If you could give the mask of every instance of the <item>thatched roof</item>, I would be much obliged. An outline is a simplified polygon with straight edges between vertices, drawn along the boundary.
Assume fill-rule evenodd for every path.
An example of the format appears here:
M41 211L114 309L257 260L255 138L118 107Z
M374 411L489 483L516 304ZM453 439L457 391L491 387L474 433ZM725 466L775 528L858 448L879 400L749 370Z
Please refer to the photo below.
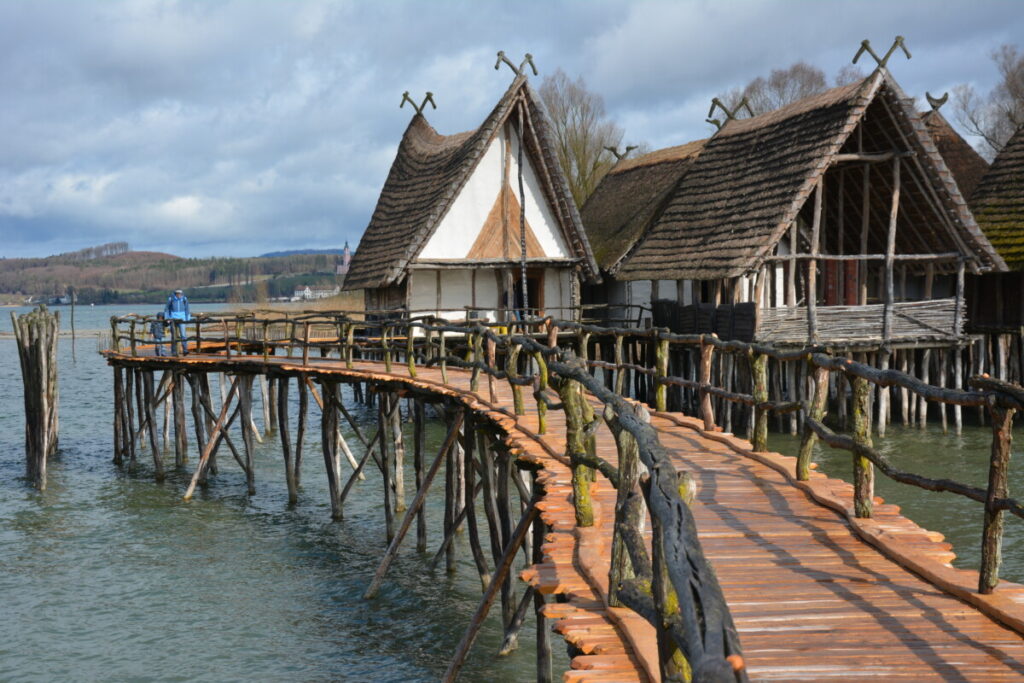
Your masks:
M967 141L963 139L938 110L933 109L921 114L921 118L946 165L952 173L963 197L969 200L978 183L987 170L989 165Z
M594 256L602 271L613 272L619 261L646 232L659 207L682 177L702 149L705 139L683 145L663 149L631 159L622 160L606 174L583 207L581 215Z
M621 279L713 279L734 277L757 269L807 204L815 188L838 154L856 152L861 139L864 152L886 152L908 146L915 156L903 164L914 178L904 183L897 233L897 250L921 253L959 251L976 260L975 269L1003 268L1002 262L978 229L941 158L908 100L884 70L879 70L861 82L842 86L753 118L729 121L710 139L662 205L647 234L625 258L615 275ZM872 170L871 203L873 229L877 234L887 218L875 215L877 206L887 206L891 192L891 175L887 165L875 164ZM843 212L853 226L860 222L856 202L847 201ZM848 253L857 253L852 230L847 230ZM859 136L850 136L859 126L863 128Z
M402 279L408 266L426 244L497 134L522 97L532 127L527 127L525 150L538 172L545 193L572 253L581 263L584 277L597 278L597 271L578 213L556 158L546 113L524 76L516 78L480 127L472 131L446 136L433 129L422 114L416 114L405 131L377 204L353 258L344 286L348 290L391 286Z
M971 206L978 224L1012 270L1024 270L1024 127L1020 127L997 156L971 196Z

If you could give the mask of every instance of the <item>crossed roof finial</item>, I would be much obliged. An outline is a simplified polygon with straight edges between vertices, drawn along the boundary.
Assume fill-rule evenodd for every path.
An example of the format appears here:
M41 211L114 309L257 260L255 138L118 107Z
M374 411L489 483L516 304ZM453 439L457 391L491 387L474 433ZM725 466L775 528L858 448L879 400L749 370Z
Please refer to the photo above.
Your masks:
M423 100L419 105L411 98L408 91L404 91L400 105L402 109L407 101L415 110L417 114L421 114L428 102L436 109L436 104L433 98L432 92L426 92Z
M908 60L911 58L911 54L905 45L904 37L897 35L892 45L883 57L880 58L874 51L870 45L870 41L866 39L861 42L861 45L854 57L851 63L856 64L861 55L866 52L875 60L879 68L885 68L889 59L898 48L902 50Z
M627 157L632 150L637 149L637 145L630 145L626 147L624 152L619 152L617 147L605 146L604 149L610 152L616 158L616 162L620 161Z
M533 61L533 57L530 53L526 53L524 59L518 67L507 57L504 51L497 51L497 60L495 64L495 70L498 70L503 62L508 65L511 70L515 73L517 77L524 75L524 69L527 64L531 67L534 75L538 75L538 71Z
M715 97L712 101L706 121L716 126L717 130L721 128L725 123L715 118L711 118L717 108L722 110L726 116L726 121L738 119L737 115L741 109L745 109L752 118L755 115L749 104L748 100L745 96L731 111L719 98Z
M930 105L934 111L938 111L941 106L947 102L949 96L948 92L944 93L942 97L938 98L934 97L930 93L926 92L926 98Z

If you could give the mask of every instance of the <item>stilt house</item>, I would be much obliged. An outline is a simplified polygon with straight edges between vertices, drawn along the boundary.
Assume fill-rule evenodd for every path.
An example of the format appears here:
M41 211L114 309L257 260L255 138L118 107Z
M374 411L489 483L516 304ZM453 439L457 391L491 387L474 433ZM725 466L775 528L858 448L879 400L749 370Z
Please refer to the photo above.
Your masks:
M420 112L409 123L371 219L353 257L344 287L349 290L364 289L367 310L407 311L413 314L434 314L447 318L507 319L525 303L530 312L570 317L579 304L580 281L597 279L597 271L580 218L556 158L549 123L540 101L524 76L518 76L478 129L446 137L436 132ZM526 297L521 292L525 265Z
M830 90L764 115L727 122L707 141L656 153L616 167L601 184L582 212L603 266L617 282L648 282L655 305L655 322L683 332L717 332L719 336L789 344L822 343L845 349L950 344L961 338L964 319L963 273L1006 269L1004 262L980 231L917 112L887 71L881 68L862 81ZM642 193L620 194L614 190L630 174L646 173L660 186ZM614 296L617 284L605 287L604 296Z
M971 198L971 209L978 224L1012 272L969 278L967 284L971 330L978 332L1013 332L1019 337L1024 326L1024 126L1010 138L979 183Z

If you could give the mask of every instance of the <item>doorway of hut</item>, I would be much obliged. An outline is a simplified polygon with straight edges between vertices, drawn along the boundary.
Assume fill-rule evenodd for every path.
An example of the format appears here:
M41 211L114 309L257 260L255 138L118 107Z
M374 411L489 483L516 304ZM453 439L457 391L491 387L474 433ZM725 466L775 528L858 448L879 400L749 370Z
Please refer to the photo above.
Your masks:
M537 268L527 268L527 296L525 302L522 293L521 271L517 270L512 271L511 290L511 297L505 292L502 298L503 307L506 302L512 301L513 317L519 320L525 316L540 316L544 314L544 302L543 298L544 286L544 270Z

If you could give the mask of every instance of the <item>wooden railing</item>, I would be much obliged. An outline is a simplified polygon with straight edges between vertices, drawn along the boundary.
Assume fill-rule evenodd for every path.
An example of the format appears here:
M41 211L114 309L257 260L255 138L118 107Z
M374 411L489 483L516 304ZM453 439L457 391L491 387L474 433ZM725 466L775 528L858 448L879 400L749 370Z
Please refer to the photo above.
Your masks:
M971 378L969 391L935 387L902 373L831 356L821 347L780 349L766 344L719 340L715 335L677 335L664 330L606 327L548 318L497 324L453 325L435 318L371 320L342 313L290 317L197 319L188 342L208 351L270 356L283 349L290 358L297 351L307 363L311 351L336 357L350 368L359 357L381 360L389 372L400 363L413 378L421 366L439 367L444 381L451 366L471 371L471 389L478 392L483 378L493 401L496 380L510 384L516 416L526 414L524 388L531 392L541 434L546 431L548 410L564 410L567 425L565 461L572 469L577 523L584 527L594 522L588 484L599 470L618 490L610 580L612 604L624 604L642 615L658 629L662 671L666 680L694 674L695 680L745 680L738 638L715 575L704 557L688 503L688 475L678 473L648 422L642 401L657 411L667 411L669 390L677 392L677 403L693 405L706 430L717 431L714 403L743 405L752 410L752 450L766 452L769 415L801 412L803 429L796 467L796 479L808 480L815 441L852 452L855 516L871 517L875 468L896 481L928 490L954 492L984 504L984 522L978 592L991 594L998 582L1005 511L1024 518L1024 507L1008 495L1008 470L1013 413L1024 408L1024 389L985 377ZM993 436L987 489L901 471L872 446L869 400L873 384L883 405L891 386L945 405L985 407L991 420ZM771 400L766 366L769 359L785 363L806 363L815 388L809 401ZM851 386L852 433L841 436L824 425L831 376L842 376ZM713 368L724 359L749 363L749 392L740 392L712 384ZM602 418L614 435L618 451L617 466L597 457L593 433ZM127 339L133 356L141 350L136 327L147 318L113 319L114 349ZM645 506L651 517L653 537L649 551L640 533ZM672 360L690 370L690 376L671 375ZM599 417L587 394L604 404Z

